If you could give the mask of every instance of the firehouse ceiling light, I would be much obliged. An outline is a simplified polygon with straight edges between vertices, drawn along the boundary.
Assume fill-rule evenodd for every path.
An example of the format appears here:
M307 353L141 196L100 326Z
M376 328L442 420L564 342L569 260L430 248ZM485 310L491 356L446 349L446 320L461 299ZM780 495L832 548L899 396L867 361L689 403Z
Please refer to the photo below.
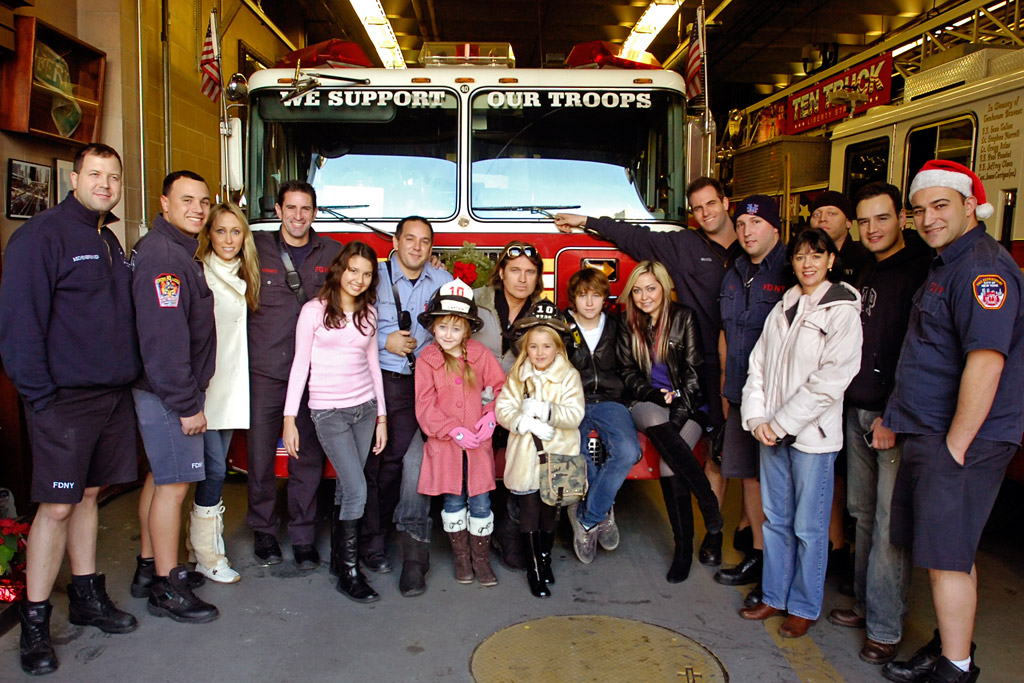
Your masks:
M359 18L385 67L391 69L406 69L405 60L393 29L383 9L380 0L348 0Z
M682 3L682 0L654 0L647 8L643 14L633 27L632 31L623 44L620 56L630 59L634 59L645 52L651 43L660 32L675 15Z

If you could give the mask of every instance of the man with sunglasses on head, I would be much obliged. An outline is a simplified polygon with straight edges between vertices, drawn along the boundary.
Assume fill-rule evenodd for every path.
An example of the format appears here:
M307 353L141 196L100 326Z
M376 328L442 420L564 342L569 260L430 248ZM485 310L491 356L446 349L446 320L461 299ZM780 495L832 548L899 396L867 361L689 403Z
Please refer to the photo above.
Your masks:
M417 492L424 443L415 415L414 359L432 340L432 335L418 322L418 314L425 310L432 295L444 284L454 279L448 272L429 263L432 254L433 230L429 220L419 216L409 216L398 222L393 239L394 252L388 260L380 263L377 301L379 360L382 371L388 430L387 445L379 455L371 454L366 463L367 498L361 527L360 550L364 567L379 574L392 571L385 547L385 536L389 522L394 519L401 540L403 563L399 586L402 596L411 597L426 591L425 576L429 568L430 498Z
M512 240L504 248L497 261L487 284L474 290L474 300L485 326L472 336L493 352L507 374L516 360L516 353L512 342L511 331L516 320L526 316L543 291L542 274L542 260L535 246L519 240ZM491 538L494 546L499 550L502 565L511 570L522 570L526 568L519 531L519 512L515 497L509 495L506 500L507 514L499 517ZM491 439L495 450L504 447L509 432L499 426Z

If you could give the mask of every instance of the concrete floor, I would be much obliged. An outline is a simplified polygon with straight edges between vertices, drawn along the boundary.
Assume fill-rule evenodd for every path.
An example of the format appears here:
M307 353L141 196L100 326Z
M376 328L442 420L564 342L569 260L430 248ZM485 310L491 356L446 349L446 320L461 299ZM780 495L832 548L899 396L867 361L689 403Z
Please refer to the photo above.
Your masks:
M555 548L553 597L541 601L530 596L524 574L509 572L493 561L501 583L493 588L459 585L453 579L450 546L435 526L427 594L405 599L397 592L398 573L368 576L382 600L369 606L357 605L335 592L326 564L313 572L298 572L291 562L289 546L284 538L285 563L269 569L255 565L250 532L244 527L245 481L231 479L225 489L228 556L244 578L235 585L208 584L196 592L220 608L220 620L204 625L186 625L148 615L144 601L131 598L128 589L137 550L137 490L109 501L101 508L98 556L113 599L140 619L139 630L127 635L107 635L94 628L69 626L63 586L68 582L68 567L63 568L54 597L53 631L61 668L45 680L85 682L150 681L470 681L469 664L475 648L495 632L513 624L550 615L600 614L639 620L675 630L705 645L720 659L732 681L881 681L879 669L857 659L863 632L838 628L821 619L804 639L784 640L777 635L778 619L763 623L746 622L735 614L747 589L725 587L712 582L713 571L695 562L689 580L674 586L663 580L671 555L670 534L657 482L627 481L615 510L624 540L616 552L601 551L593 565L581 565L572 554L568 524L564 524ZM1019 528L1011 542L990 534L984 539L978 561L981 589L976 639L983 681L1021 681L1018 651L1024 631L1024 559ZM902 655L907 655L930 638L934 623L926 575L916 571ZM24 680L17 655L19 627L0 638L0 680ZM823 612L851 603L828 581ZM739 517L735 486L726 506L727 529ZM328 552L326 521L317 541L322 555ZM726 565L739 560L726 539ZM401 558L393 547L392 558L398 566Z

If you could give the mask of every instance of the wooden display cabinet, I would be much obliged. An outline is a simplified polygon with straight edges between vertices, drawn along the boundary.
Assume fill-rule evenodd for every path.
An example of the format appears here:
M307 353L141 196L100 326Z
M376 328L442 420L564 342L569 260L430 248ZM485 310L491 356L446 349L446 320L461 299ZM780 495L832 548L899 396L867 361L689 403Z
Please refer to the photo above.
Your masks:
M87 144L97 141L101 116L106 54L101 51L32 17L18 15L15 19L16 52L4 61L2 72L2 90L4 94L0 107L0 128L59 141ZM53 55L59 56L66 65L70 92L65 92L37 77L33 66L38 60L43 67L44 77L55 83L62 81L63 69L59 60L49 59ZM54 111L55 102L61 106Z

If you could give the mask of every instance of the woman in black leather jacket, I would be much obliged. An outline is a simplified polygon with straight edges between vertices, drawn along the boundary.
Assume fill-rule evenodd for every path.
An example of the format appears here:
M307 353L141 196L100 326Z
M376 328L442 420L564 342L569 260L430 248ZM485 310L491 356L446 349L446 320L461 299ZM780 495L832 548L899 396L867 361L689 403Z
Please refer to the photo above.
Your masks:
M683 582L688 576L693 554L693 519L690 494L696 495L707 531L700 550L700 562L714 565L721 561L722 518L717 499L692 449L700 438L706 417L699 410L703 402L697 373L702 361L699 326L694 312L688 307L671 301L672 281L664 266L659 262L641 261L625 283L625 322L617 350L622 367L624 384L635 400L630 409L637 429L644 432L661 456L663 464L661 486L673 532L675 547L672 564L666 578L671 583ZM665 464L672 473L665 472Z

